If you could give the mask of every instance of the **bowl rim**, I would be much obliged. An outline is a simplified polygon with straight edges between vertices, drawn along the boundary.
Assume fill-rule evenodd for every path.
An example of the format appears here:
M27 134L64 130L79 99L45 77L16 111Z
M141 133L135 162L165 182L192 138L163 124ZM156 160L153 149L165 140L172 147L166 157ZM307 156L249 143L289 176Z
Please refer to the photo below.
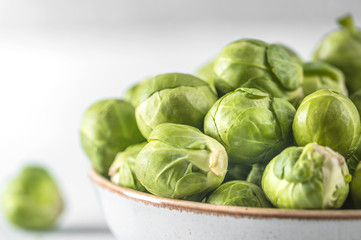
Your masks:
M208 215L223 216L228 216L236 218L272 218L283 219L326 220L361 220L361 210L350 209L344 210L300 210L288 209L266 208L243 207L235 206L226 206L182 200L161 197L147 193L145 193L117 185L113 183L103 176L98 173L91 167L89 175L90 179L97 185L116 194L133 201L139 202L161 208L165 208L171 210L175 210Z

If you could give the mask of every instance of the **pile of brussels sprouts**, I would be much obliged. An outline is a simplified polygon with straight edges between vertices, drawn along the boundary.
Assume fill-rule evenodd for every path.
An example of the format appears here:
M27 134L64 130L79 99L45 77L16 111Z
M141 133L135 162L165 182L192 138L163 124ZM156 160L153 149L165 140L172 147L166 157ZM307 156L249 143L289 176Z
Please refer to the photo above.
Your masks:
M313 61L303 62L293 50L281 44L273 44L253 39L243 39L230 43L222 49L218 56L194 75L179 73L161 74L141 82L129 89L121 99L108 99L97 102L86 111L81 126L81 143L95 170L118 185L163 197L223 205L299 209L361 208L361 128L360 124L361 102L361 31L355 28L350 15L338 20L342 28L325 36L315 51Z

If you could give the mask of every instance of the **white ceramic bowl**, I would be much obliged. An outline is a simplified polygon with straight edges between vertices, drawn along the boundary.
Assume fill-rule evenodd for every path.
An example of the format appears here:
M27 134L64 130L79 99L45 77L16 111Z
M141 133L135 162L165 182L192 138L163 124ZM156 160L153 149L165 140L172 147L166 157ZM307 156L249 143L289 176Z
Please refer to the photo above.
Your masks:
M221 206L159 197L118 186L91 170L90 177L94 184L109 227L118 240L172 240L179 239L186 240L190 239L199 240L264 240L268 239L285 240L361 240L361 210L291 210Z

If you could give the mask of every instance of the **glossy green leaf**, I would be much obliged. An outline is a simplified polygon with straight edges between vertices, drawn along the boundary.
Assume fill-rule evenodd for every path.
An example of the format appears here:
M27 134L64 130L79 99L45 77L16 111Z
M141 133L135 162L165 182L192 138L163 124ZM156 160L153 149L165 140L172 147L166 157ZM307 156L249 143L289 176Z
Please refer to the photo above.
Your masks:
M290 56L284 48L277 44L270 44L267 50L267 57L273 73L275 74L277 78L281 83L283 87L289 90L295 90L301 85L302 81L302 67L298 64L292 61Z
M136 176L145 188L150 192L156 195L165 197L181 199L196 199L200 200L208 193L220 185L224 179L227 170L228 158L224 147L214 139L205 135L196 128L189 126L177 124L164 123L157 126L153 131L148 139L148 143L141 151L136 158L135 169Z

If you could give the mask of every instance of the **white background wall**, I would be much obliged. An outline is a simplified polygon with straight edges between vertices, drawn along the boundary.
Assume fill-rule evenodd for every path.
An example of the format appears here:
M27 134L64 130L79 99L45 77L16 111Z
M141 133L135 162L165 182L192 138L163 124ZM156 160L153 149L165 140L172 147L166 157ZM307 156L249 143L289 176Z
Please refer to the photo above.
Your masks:
M317 1L307 0L302 1L282 0L274 0L270 1L260 0L247 1L237 0L157 0L153 1L139 0L56 0L51 1L47 0L12 0L10 1L2 1L0 6L0 19L4 24L15 23L21 25L27 24L28 25L37 24L41 25L52 24L64 24L85 23L110 24L112 25L126 21L136 22L142 24L146 21L159 22L172 20L182 22L198 21L203 19L205 21L218 19L237 20L249 20L253 21L256 19L264 20L275 19L288 22L300 19L306 20L306 18L311 20L332 19L336 16L348 12L359 12L360 4L358 0L321 0Z
M66 197L67 209L63 219L62 229L101 228L105 225L88 177L89 163L79 144L79 127L83 113L90 104L102 98L120 97L127 87L146 77L172 71L192 73L200 66L218 53L221 48L231 41L246 37L258 38L272 42L283 42L297 50L304 59L309 59L313 49L324 34L336 28L336 18L348 13L352 13L357 24L361 26L361 0L331 1L289 1L285 0L267 1L195 0L171 1L167 0L149 1L134 1L58 0L54 1L44 0L1 0L0 6L0 190L9 178L23 165L29 162L36 162L47 166L57 178ZM0 225L0 233L6 229Z

